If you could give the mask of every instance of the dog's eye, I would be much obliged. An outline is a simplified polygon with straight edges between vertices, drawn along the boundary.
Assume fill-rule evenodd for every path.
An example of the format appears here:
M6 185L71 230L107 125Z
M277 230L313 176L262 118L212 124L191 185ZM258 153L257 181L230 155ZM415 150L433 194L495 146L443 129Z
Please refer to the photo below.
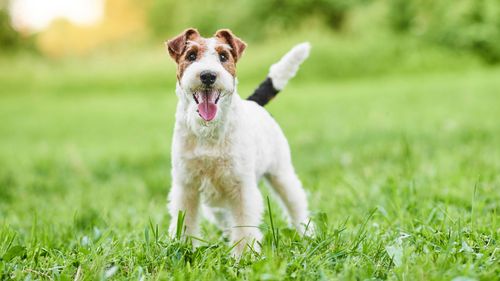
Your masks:
M224 53L220 53L219 56L220 61L222 62L226 62L228 59L227 55Z
M194 52L192 52L187 55L187 59L190 61L195 61L197 57L197 54Z

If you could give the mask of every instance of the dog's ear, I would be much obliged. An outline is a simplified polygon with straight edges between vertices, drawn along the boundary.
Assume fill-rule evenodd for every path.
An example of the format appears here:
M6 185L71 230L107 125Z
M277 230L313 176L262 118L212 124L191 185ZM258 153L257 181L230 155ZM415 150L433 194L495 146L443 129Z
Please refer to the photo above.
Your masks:
M223 39L230 45L232 49L231 52L234 58L235 62L240 58L247 45L246 43L239 38L234 35L229 29L219 29L215 34L216 37Z
M199 32L195 29L194 28L191 28L187 29L177 36L165 42L165 45L171 57L172 57L177 63L180 56L181 56L184 51L187 41L190 40L194 39L200 36Z

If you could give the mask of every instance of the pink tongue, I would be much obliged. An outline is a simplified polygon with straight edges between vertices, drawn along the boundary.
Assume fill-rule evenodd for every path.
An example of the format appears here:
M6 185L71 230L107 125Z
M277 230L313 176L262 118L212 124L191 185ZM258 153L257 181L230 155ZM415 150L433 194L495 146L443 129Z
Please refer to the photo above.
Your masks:
M202 100L198 105L198 111L200 115L205 121L209 121L213 120L216 114L217 110L217 105L213 102L211 97L210 96L206 96L201 98Z

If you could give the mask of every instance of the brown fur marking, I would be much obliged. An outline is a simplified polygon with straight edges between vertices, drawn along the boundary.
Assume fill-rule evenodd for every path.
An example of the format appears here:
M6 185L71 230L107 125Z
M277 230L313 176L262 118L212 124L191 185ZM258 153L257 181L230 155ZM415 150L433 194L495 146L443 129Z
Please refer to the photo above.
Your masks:
M177 36L166 42L167 48L170 55L177 63L177 79L180 81L187 67L194 62L189 60L188 57L191 53L196 52L196 61L199 60L207 49L207 39L202 37L196 29L189 28ZM216 32L215 38L219 44L216 45L215 49L218 54L225 54L228 59L224 62L220 62L225 69L234 77L236 76L236 62L238 61L246 47L246 43L237 37L233 35L231 31L227 29L221 29ZM230 48L225 47L229 44Z
M188 40L193 40L199 37L201 37L200 36L199 32L195 29L191 28L189 28L177 36L171 39L166 42L166 46L171 57L177 62L178 62L179 58L185 50L186 44Z
M220 29L222 30L218 30L215 34L215 37L219 38L223 40L229 45L231 46L231 53L233 54L235 62L237 62L241 57L246 47L246 43L239 38L234 35L229 29Z
M193 42L194 43L188 42L186 47L182 54L180 56L179 60L177 61L178 65L177 70L177 78L180 82L181 77L182 77L185 70L188 66L194 62L195 61L189 61L187 57L192 53L196 53L196 61L200 59L203 55L203 54L207 49L207 45L205 39L200 36L200 37L197 38L193 40L189 40Z
M221 61L222 66L234 77L236 76L236 62L232 54L228 48L221 45L217 45L215 48L216 52L220 55L221 54L225 54L227 58L228 59L224 62ZM225 41L224 44L226 44Z

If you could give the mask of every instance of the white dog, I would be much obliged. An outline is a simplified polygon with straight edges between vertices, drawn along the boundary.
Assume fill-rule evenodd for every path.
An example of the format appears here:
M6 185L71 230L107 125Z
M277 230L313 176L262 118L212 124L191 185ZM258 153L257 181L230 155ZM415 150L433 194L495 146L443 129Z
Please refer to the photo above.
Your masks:
M172 186L169 196L169 211L171 216L170 235L176 235L178 214L184 211L184 235L197 236L198 220L200 213L230 233L231 242L237 245L232 252L239 257L248 245L258 251L262 234L259 229L264 209L264 202L258 187L259 180L264 177L279 196L293 224L301 234L311 230L306 195L292 165L289 146L285 137L278 124L262 106L278 93L295 74L299 66L308 56L310 47L308 43L297 45L270 69L269 77L248 100L241 99L236 90L236 64L247 45L228 30L220 30L211 38L203 38L196 29L188 29L176 37L166 42L169 54L177 62L177 77L176 92L178 99L172 147Z

